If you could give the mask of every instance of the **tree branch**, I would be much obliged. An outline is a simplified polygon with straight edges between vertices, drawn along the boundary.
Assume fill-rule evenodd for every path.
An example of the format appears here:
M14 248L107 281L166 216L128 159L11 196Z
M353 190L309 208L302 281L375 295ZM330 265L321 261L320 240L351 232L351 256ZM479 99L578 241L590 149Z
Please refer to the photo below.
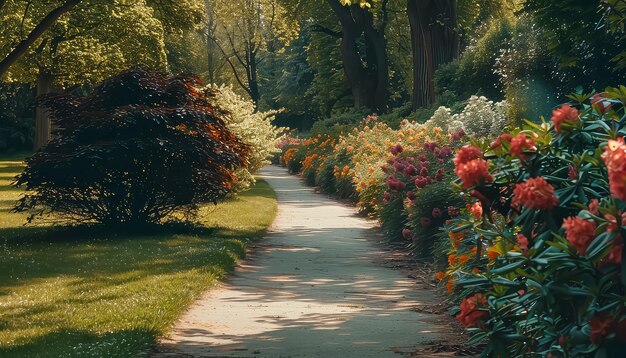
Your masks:
M333 37L340 38L343 36L343 32L334 30L331 29L319 24L314 24L309 27L309 29L313 32L317 32L326 34Z
M53 26L60 17L71 10L83 0L67 0L64 4L57 8L56 8L46 15L29 34L26 38L19 43L0 63L0 78L6 74L11 65L15 63L21 56L25 54L31 45L36 41L49 29Z

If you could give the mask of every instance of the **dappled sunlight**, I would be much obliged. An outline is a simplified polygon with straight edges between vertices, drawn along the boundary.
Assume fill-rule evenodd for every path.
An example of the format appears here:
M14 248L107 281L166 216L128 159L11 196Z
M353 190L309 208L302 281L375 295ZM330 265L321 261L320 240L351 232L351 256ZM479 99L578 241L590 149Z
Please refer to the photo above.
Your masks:
M392 347L410 347L425 341L432 341L438 337L432 316L415 312L414 307L431 303L436 299L432 292L420 292L415 289L415 283L399 272L380 266L377 262L384 253L364 237L376 237L376 232L366 220L357 216L352 209L309 191L294 190L302 185L297 178L273 174L284 172L277 168L266 168L262 173L272 186L288 190L277 190L279 201L279 214L271 230L252 256L246 260L220 289L207 292L180 321L170 336L163 341L162 351L201 356L237 356L256 353L267 357L280 356L283 352L314 353L323 356L332 356L333 352L343 351L346 357L384 357L393 351Z

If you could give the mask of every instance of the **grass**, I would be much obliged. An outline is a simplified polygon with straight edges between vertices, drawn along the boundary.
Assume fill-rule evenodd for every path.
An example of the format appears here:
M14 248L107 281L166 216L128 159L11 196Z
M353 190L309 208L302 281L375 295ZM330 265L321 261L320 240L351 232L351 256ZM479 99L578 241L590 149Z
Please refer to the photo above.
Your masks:
M108 232L94 228L70 228L43 226L24 226L26 215L8 212L21 193L8 185L23 166L18 157L0 159L0 357L123 357L140 356L150 351L160 336L166 333L176 319L195 298L233 269L236 261L244 255L246 244L259 237L272 222L276 212L275 192L262 180L253 189L217 206L208 206L201 211L201 227L184 230L172 226L146 232Z

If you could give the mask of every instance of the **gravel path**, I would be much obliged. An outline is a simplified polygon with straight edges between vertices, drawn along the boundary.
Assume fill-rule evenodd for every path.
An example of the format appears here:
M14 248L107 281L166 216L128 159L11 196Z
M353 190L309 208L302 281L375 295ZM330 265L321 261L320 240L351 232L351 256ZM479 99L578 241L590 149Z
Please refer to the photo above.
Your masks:
M274 188L278 196L279 211L275 222L260 246L251 257L245 260L227 282L207 292L176 324L169 337L163 340L155 357L370 357L398 357L401 353L414 351L419 344L439 338L433 316L415 312L414 307L438 302L434 293L415 290L415 282L401 272L377 264L384 253L367 238L374 229L371 222L356 216L354 209L318 194L303 185L297 177L291 176L282 168L272 166L264 169L260 175Z

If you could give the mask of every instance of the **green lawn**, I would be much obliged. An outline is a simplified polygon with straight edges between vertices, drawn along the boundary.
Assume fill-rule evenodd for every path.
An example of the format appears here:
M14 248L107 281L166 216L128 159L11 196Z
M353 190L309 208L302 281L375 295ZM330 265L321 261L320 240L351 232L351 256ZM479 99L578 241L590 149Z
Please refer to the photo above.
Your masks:
M9 209L21 193L9 186L12 178L23 167L18 157L0 159L0 357L125 357L136 356L148 351L190 303L209 287L233 269L235 261L244 255L246 243L260 235L271 224L276 212L276 199L272 190L263 180L253 189L223 204L203 208L201 215L203 227L191 230L164 228L147 232L105 232L101 229L87 228L75 229L44 226L23 226L26 215L9 213Z

